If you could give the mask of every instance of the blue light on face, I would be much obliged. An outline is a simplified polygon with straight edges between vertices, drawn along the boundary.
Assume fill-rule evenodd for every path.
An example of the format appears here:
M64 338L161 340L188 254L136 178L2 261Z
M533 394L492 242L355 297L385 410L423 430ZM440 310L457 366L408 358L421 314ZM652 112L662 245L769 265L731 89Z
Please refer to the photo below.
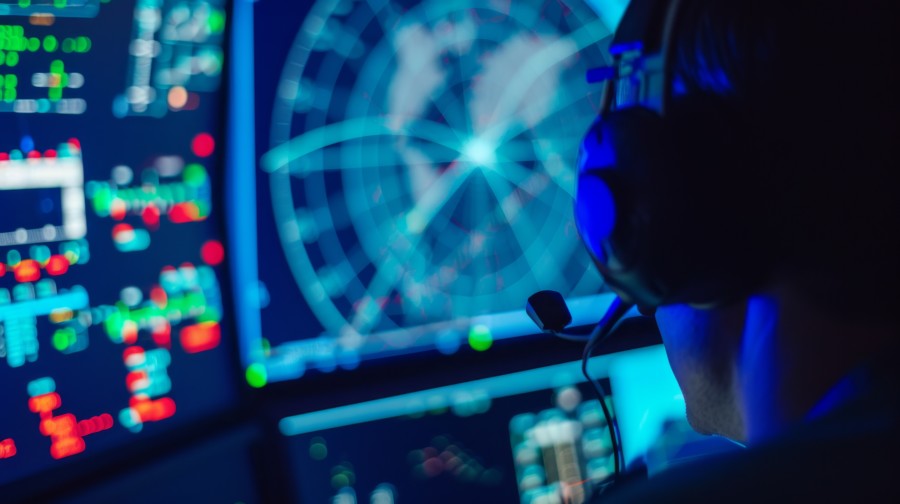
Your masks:
M741 369L754 370L753 379L743 384L747 415L747 440L752 443L764 438L773 431L773 419L778 416L772 409L771 397L777 397L780 382L778 372L773 363L778 361L777 333L779 312L778 303L774 298L764 295L756 295L751 297L747 303L739 361Z

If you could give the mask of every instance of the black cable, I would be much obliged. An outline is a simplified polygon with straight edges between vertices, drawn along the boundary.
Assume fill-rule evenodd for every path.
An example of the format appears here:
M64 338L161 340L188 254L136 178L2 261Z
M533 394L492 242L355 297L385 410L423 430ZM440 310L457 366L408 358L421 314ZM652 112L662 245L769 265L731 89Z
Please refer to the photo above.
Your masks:
M595 348L608 337L616 323L632 308L632 304L626 303L616 296L603 318L596 327L585 347L582 359L582 372L589 383L599 397L602 410L608 425L614 459L614 479L618 478L621 472L621 466L624 462L621 451L621 440L617 420L612 416L606 403L607 394L602 385L591 377L588 368L588 364Z
M587 343L590 339L590 335L578 335L568 334L560 332L553 332L552 335L561 339L568 341L580 343Z

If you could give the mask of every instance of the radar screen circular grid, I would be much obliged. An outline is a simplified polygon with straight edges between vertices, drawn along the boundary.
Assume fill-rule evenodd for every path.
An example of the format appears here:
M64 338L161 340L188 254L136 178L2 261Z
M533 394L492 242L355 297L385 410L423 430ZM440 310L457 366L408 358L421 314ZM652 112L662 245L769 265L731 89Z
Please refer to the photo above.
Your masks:
M568 296L598 293L602 283L577 236L572 213L577 153L580 139L596 115L599 90L585 83L586 69L605 64L597 43L611 33L584 1L554 0L319 0L306 17L285 62L274 105L271 150L262 157L263 169L269 172L273 207L283 249L299 287L327 333L341 336L345 349L361 345L365 334L472 319L481 315L522 309L528 295L539 289L555 289Z

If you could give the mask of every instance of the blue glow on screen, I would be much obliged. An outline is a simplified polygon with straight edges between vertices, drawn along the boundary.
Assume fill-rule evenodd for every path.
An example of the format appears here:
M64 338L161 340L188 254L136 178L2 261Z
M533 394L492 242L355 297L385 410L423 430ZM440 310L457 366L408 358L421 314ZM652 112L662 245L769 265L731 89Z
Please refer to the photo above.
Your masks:
M588 494L613 473L612 452L609 431L597 398L586 384L579 362L570 362L282 418L279 424L299 492L306 501L317 502L346 493L375 495L380 485L391 484L395 494L417 503L430 494L430 502L464 502L472 498L479 502L508 502L518 492L522 502L532 503L559 498L576 487ZM735 447L719 439L697 435L687 425L684 402L660 345L596 357L589 362L592 376L610 381L606 399L618 421L627 460L634 469L643 465L651 477L675 464ZM455 454L472 462L468 476L461 475L451 460ZM350 479L328 479L342 473ZM433 456L446 461L426 461Z
M609 366L609 375L611 386L615 389L614 401L621 428L623 451L626 467L647 452L662 432L665 422L674 419L685 418L685 405L683 395L671 370L662 345L644 350L639 353L623 353L618 355Z
M454 406L455 402L479 395L494 399L585 382L580 361L545 367L427 390L283 418L279 423L280 432L287 437L351 425L422 413L427 411ZM684 419L685 412L683 398L665 357L664 350L661 345L592 358L588 367L593 377L610 377L613 390L613 399L623 438L623 444L631 446L626 450L627 460L631 460L647 449L658 434L663 422L668 419Z
M247 367L257 361L262 337L261 332L257 249L256 208L255 150L254 103L250 97L254 97L253 20L253 0L235 0L233 6L234 14L232 22L230 92L229 100L231 113L229 125L231 141L229 145L228 168L229 222L231 231L229 243L235 260L230 261L236 299L236 314L240 337L240 352L243 365Z

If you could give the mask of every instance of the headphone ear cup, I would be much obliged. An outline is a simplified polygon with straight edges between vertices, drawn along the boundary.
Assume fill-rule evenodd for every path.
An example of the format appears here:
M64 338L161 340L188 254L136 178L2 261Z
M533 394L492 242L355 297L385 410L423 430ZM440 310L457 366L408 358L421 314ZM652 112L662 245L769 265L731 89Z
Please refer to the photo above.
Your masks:
M653 111L639 106L607 113L593 124L582 143L578 169L578 187L576 192L575 215L578 229L607 284L628 300L649 306L657 306L664 296L657 281L653 242L654 188L648 185L648 180L654 180L653 173L660 171L663 160L661 154L665 151L662 119Z
M579 173L578 177L574 210L577 228L582 240L595 260L605 264L610 261L605 243L610 237L615 226L616 218L616 205L612 190L600 171L586 171Z

